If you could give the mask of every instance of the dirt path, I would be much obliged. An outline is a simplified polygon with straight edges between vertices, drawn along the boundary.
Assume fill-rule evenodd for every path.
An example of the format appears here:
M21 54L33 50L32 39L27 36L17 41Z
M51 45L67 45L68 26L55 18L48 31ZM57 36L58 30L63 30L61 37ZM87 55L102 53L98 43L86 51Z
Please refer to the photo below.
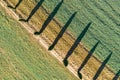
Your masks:
M0 6L1 4L2 8L3 6L6 11L7 14L8 12L8 15L12 16L15 20L21 24L31 35L32 33L33 38L35 38L40 44L41 45L46 48L47 51L49 44L43 37L39 36L34 36L33 34L35 30L33 26L34 26L34 25L27 23L18 21L19 17L18 14L17 14L12 10L10 8L6 7L8 5L2 0L3 1L0 0ZM63 64L62 61L63 60L62 56L60 56L58 51L54 50L53 50L49 52L51 53L50 54L55 57ZM77 77L78 77L77 74L75 67L76 67L74 64L74 67L71 63L67 68L68 68L70 72L71 72ZM90 80L88 76L88 75L83 74L86 72L84 70L82 73L84 79L81 80ZM93 58L94 58L100 63L101 63L97 58L93 56ZM73 37L67 32L68 36L69 35L73 38L75 37ZM111 71L112 74L113 72L108 68L107 68L110 72ZM82 47L87 51L85 52L88 52L86 48ZM57 24L61 26L58 22ZM54 22L57 22L55 19ZM47 11L46 12L48 15Z
M16 21L19 22L29 33L32 34L35 39L38 40L38 41L42 46L44 46L46 49L48 49L48 45L47 42L45 42L45 40L42 39L40 36L35 36L33 35L34 31L32 27L30 27L31 25L28 24L29 23L21 22L17 20L20 18L19 17L15 12L10 9L10 8L7 7L7 4L4 1L0 1L0 4L2 7L4 7L5 10L8 15L13 17ZM56 59L58 59L62 63L62 60L63 60L62 57L58 55L58 53L55 50L50 51L50 54L57 58ZM76 77L78 77L76 71L72 68L72 66L70 66L69 64L67 68L69 69L70 72L72 72ZM86 77L86 79L85 80L90 80ZM84 79L83 80L84 80Z

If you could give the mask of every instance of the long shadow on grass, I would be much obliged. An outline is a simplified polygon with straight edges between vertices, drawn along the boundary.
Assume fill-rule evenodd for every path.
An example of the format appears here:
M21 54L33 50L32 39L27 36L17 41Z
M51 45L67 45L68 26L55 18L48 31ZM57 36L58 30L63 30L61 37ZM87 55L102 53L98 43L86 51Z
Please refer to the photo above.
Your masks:
M118 80L118 79L120 75L120 69L116 74L112 80Z
M63 35L66 30L72 21L75 16L77 12L76 12L73 14L72 15L64 26L61 30L52 44L49 48L48 50L52 50L59 40Z
M63 2L63 0L54 8L54 9L48 17L42 26L42 27L39 32L36 32L33 34L37 35L41 34L50 22L56 14L61 6Z
M75 41L73 45L71 47L67 53L67 54L64 59L63 62L66 67L68 64L68 60L67 60L71 55L75 49L78 45L79 43L85 35L91 24L91 22L89 22L87 26L86 26L82 32Z
M93 80L97 80L97 79L102 71L109 60L112 54L112 51L103 62L99 69L98 70L93 78Z
M84 60L79 68L77 73L78 73L79 78L82 79L82 74L80 72L84 66L85 66L92 55L97 47L100 41L98 41L89 52L85 59Z
M19 0L15 7L14 7L10 5L7 6L13 9L16 9L20 4L22 1L23 0Z
M19 19L19 21L21 21L28 22L35 13L37 11L44 1L45 0L40 0L38 3L31 12L27 19Z

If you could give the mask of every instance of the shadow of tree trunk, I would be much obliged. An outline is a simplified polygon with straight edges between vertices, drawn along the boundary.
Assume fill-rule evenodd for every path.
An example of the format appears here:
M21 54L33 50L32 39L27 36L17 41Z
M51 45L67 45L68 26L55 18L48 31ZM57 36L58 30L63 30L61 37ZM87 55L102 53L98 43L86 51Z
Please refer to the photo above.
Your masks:
M68 65L68 61L67 60L69 57L73 52L78 45L80 41L81 42L82 39L85 35L91 24L91 22L88 23L88 24L81 33L75 41L73 45L71 47L67 53L67 54L64 59L63 62L66 67ZM67 64L66 65L66 63L67 63Z
M61 6L63 2L63 0L54 8L54 9L48 17L42 26L42 27L39 32L36 32L33 34L37 35L41 34L50 22L54 17L58 11Z
M93 80L97 80L97 79L102 71L109 60L112 54L112 51L103 62L99 69L98 70L93 78Z
M81 69L85 66L92 55L97 47L100 41L98 41L89 52L88 54L81 65L78 70L78 76L81 76L78 78L82 79L82 74L80 73Z
M31 12L27 19L19 19L19 21L21 21L28 22L35 13L37 11L44 1L45 0L40 0L38 3Z
M63 35L66 30L71 23L77 12L76 12L73 14L72 15L64 26L61 30L52 44L49 48L48 50L52 50L59 40Z
M14 7L10 5L7 6L13 9L16 9L20 4L22 1L23 0L19 0L15 7Z
M120 69L116 74L112 80L118 80L118 79L120 75Z

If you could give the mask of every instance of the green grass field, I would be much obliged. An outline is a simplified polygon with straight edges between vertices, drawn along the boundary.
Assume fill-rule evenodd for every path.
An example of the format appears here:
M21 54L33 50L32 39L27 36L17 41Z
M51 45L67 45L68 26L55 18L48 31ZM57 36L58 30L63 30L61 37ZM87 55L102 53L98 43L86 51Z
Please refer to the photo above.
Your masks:
M0 6L0 80L77 80L77 78L72 74L58 61L47 52L44 48L39 45L35 39L33 39L32 35L27 33L27 31L23 28L21 27L19 23L14 20L9 16L5 13L4 9Z
M61 23L65 24L69 18L71 14L72 14L76 11L78 11L78 12L75 18L71 24L69 28L70 31L77 37L79 34L87 24L88 22L92 21L93 23L88 31L88 32L82 41L83 44L90 50L92 47L97 41L97 39L101 41L102 42L97 49L95 53L95 56L101 60L101 61L105 59L105 57L111 52L109 51L113 51L113 53L112 57L108 63L111 68L114 72L118 71L120 67L120 47L120 6L119 8L120 1L118 0L115 1L111 0L86 0L64 0L64 3L58 12L56 16L56 17ZM43 4L47 11L51 12L60 0L54 0L48 1L50 0L45 0L44 4ZM34 0L37 2L38 2L38 0Z

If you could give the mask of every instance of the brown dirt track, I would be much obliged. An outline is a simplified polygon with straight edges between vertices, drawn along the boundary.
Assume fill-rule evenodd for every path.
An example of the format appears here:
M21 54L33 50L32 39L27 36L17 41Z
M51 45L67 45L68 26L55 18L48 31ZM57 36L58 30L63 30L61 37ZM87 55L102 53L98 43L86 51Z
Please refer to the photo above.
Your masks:
M37 39L40 43L43 46L47 49L52 43L59 32L61 28L61 24L56 21L58 20L54 19L48 26L43 33L39 36L35 36L33 35L33 37ZM50 51L52 55L54 55L61 63L64 58L71 45L72 45L75 39L73 35L68 31L67 31L62 38L61 38L53 51ZM41 27L43 23L47 17L48 15L48 13L42 6L32 18L29 23L20 22L23 27L25 27L27 29L29 33L33 34L34 32L34 31L38 31ZM79 44L79 45L76 49L72 55L69 59L70 65L69 63L68 69L76 75L77 75L77 70L88 53L88 50L82 45L84 44ZM92 79L100 65L101 65L101 63L98 59L93 56L91 58L81 72L83 75L83 79L86 80L92 80ZM28 0L25 0L18 8L15 12L14 12L8 8L7 13L11 15L12 14L14 18L14 19L18 20L19 18L20 17L26 18L31 10L30 8L35 6L35 3ZM105 67L98 79L99 80L112 80L113 76L114 78L114 73L107 67ZM15 5L16 1L8 0L10 1L6 1L11 5ZM4 2L2 1L0 1L0 4L4 4L2 5L6 6ZM27 2L27 4L34 3L31 5L26 5ZM22 6L23 8L20 7ZM16 15L17 13L17 17ZM28 11L25 11L26 10ZM13 12L10 12L11 11ZM19 17L18 16L19 14Z

